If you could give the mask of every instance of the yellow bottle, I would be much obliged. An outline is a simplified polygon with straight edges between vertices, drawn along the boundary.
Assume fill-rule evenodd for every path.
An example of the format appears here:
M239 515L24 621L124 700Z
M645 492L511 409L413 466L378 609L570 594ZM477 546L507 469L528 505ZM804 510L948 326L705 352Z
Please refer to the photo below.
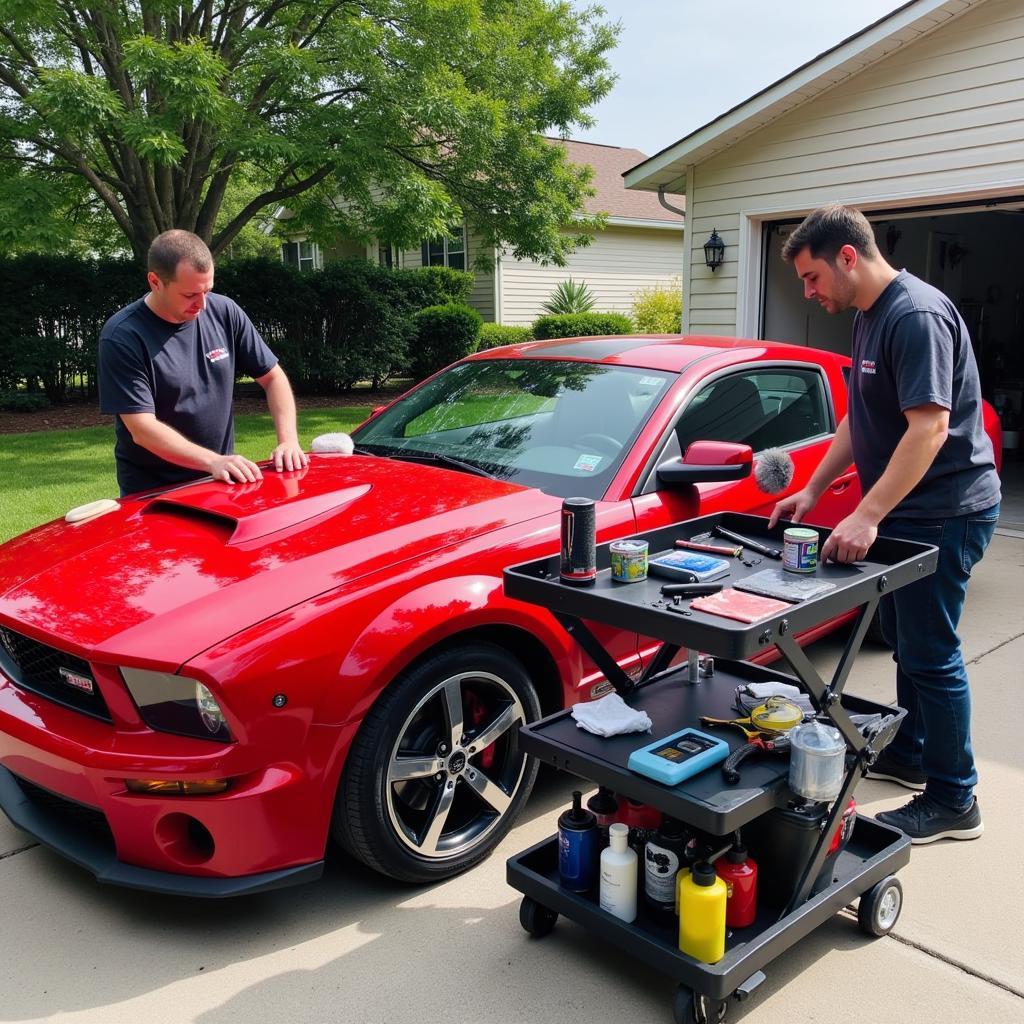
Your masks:
M694 865L690 874L680 880L678 889L679 897L679 947L681 951L703 962L715 963L724 956L725 946L727 886L708 862L701 862Z

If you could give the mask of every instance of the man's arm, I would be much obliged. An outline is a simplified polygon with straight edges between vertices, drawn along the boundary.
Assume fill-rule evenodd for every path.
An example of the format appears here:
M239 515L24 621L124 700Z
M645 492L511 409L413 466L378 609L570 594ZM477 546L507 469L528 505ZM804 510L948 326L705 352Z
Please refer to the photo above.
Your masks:
M832 441L823 458L803 489L778 502L773 510L769 522L769 528L773 527L781 517L798 523L815 505L828 486L848 468L852 460L852 444L850 440L847 418L845 416L839 423Z
M192 442L168 425L158 420L154 413L121 413L120 418L136 443L160 458L175 465L208 473L216 479L229 483L240 482L252 482L262 478L262 473L256 464L238 454L221 455Z
M879 523L922 479L946 440L949 421L949 410L936 404L926 404L904 410L908 426L882 475L868 493L864 495L854 512L839 523L824 544L821 551L822 560L830 558L843 562L855 561L864 557L877 536Z
M309 461L298 440L296 407L292 390L287 377L280 365L275 365L268 373L256 379L265 392L268 405L274 424L278 442L270 457L273 461L276 470L298 470L308 465Z

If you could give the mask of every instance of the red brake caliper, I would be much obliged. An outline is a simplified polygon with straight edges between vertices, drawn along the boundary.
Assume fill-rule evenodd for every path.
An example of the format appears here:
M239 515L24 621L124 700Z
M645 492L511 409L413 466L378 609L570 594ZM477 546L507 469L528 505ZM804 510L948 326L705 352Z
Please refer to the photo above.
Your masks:
M487 708L485 704L474 691L468 690L464 697L464 712L467 722L474 730L483 724L487 714ZM495 744L493 743L482 751L478 752L474 757L479 767L484 770L489 770L493 765L496 753Z

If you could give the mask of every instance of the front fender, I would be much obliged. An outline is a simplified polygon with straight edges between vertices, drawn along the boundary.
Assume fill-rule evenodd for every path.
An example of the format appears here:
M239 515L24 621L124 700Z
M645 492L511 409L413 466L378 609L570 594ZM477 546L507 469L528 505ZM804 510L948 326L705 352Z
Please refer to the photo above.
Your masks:
M361 720L381 692L393 679L427 651L452 638L477 628L500 626L518 628L535 638L548 650L558 669L563 690L582 672L581 652L547 611L505 598L501 579L485 575L468 575L435 580L406 593L375 616L356 637L339 667L339 685L324 694L313 718L321 724L344 724Z

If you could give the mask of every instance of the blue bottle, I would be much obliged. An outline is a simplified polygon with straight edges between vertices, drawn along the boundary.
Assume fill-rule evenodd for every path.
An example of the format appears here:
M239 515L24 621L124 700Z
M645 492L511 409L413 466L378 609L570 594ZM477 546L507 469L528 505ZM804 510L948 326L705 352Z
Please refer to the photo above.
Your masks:
M558 819L559 841L559 874L562 887L572 892L585 892L593 888L596 882L599 851L597 822L594 815L582 807L582 791L573 791L573 808L564 812Z

